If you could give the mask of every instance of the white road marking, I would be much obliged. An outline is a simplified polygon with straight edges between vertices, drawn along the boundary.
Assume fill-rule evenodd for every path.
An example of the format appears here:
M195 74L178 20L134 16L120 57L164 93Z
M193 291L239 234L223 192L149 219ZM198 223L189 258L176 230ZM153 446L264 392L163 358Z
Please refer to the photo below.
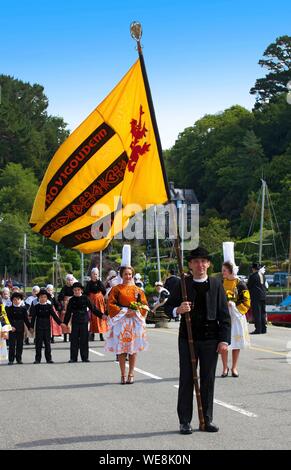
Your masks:
M249 417L254 417L254 418L258 417L257 415L253 413L238 407L216 399L214 399L214 403L215 403L226 408L231 409L231 410L239 413ZM133 369L139 373L143 375L147 376L156 380L163 380L163 378L143 370L138 368ZM106 355L92 349L89 349L89 351L97 355L105 357L104 356ZM178 384L173 386L178 389L179 388ZM126 367L129 368L129 364L126 364ZM195 394L195 389L194 391L194 396Z
M106 355L104 354L99 352L92 349L89 349L89 351L99 356L103 357Z
M258 415L233 405L227 403L216 399L214 399L214 403L220 405L237 412L242 414L246 416L255 418L259 416ZM179 389L179 387L178 385L174 385L175 388ZM195 394L195 389L194 391L194 396Z
M139 373L154 379L159 380L164 380L160 377L155 375L138 368L135 368L134 370ZM128 363L127 365L126 363L126 367L129 367Z
M246 416L255 418L259 416L258 415L243 409L227 403L221 401L216 399L214 399L214 402L219 405L223 406L232 410L240 413Z

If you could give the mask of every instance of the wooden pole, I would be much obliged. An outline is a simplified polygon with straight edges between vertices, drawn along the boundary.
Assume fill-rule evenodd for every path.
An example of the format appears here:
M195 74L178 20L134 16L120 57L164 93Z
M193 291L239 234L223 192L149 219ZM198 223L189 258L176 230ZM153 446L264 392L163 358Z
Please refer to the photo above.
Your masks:
M153 103L151 92L148 79L140 41L142 32L140 23L132 23L131 28L131 35L137 42L137 48L139 56L143 78L149 106L153 128L155 133L156 141L163 174L169 202L171 202L171 196L163 159L161 142L156 119ZM199 424L199 429L204 432L205 426L200 390L197 373L197 363L191 325L191 320L190 313L186 312L185 317L187 327L188 341L190 356L192 366L193 380L196 396L198 410ZM175 242L175 248L177 256L179 271L181 278L182 295L183 301L187 301L187 295L185 279L182 263L181 251L178 230ZM177 220L175 216L175 221L177 226Z

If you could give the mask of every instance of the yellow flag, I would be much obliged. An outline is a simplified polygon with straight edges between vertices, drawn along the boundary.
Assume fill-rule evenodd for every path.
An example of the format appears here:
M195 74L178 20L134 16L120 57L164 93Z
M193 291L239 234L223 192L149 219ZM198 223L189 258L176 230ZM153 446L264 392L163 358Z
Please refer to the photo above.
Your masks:
M67 139L56 152L45 174L34 203L30 221L33 230L57 242L86 253L94 252L104 249L115 235L123 230L127 224L129 217L124 208L131 204L135 204L143 211L149 204L162 204L168 201L167 187L161 153L158 146L152 108L148 100L148 91L146 87L140 58L104 100Z

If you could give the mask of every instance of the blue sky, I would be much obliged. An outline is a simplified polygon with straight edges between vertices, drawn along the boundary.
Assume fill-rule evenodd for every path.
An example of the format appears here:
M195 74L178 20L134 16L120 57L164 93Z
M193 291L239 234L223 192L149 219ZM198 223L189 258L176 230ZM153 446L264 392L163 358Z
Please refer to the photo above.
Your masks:
M162 141L163 149L173 145L179 133L205 114L219 112L234 104L239 104L251 109L254 101L248 92L257 78L265 75L265 71L257 64L267 46L279 36L291 33L291 2L286 0L276 1L264 0L209 0L201 1L179 0L119 0L84 0L14 1L0 1L0 72L28 82L42 84L49 99L49 113L63 117L72 131L111 90L137 58L134 41L130 38L129 29L130 22L137 19L142 23L144 54Z

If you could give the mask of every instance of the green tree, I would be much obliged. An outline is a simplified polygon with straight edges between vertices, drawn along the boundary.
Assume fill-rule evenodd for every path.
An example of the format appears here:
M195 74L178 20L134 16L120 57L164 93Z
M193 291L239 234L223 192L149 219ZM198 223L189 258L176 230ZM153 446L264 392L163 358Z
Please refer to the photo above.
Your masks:
M8 163L4 169L0 170L0 213L23 213L25 217L30 213L36 193L38 189L37 179L31 169L24 169L20 164Z
M205 247L210 253L214 253L222 250L222 243L231 239L229 223L229 220L225 219L215 218L210 218L207 226L200 228L200 241L201 245Z
M276 41L268 46L263 55L263 59L259 60L259 64L270 72L263 78L257 79L254 87L251 88L250 93L256 95L256 101L255 108L260 108L264 103L268 103L273 98L279 94L287 92L287 84L291 79L291 37L287 35L277 37Z
M4 75L0 75L1 96L0 117L0 168L4 168L9 162L21 163L23 167L33 169L38 179L41 179L49 161L59 146L68 135L64 121L60 118L47 115L48 100L41 85L25 83L12 77Z

